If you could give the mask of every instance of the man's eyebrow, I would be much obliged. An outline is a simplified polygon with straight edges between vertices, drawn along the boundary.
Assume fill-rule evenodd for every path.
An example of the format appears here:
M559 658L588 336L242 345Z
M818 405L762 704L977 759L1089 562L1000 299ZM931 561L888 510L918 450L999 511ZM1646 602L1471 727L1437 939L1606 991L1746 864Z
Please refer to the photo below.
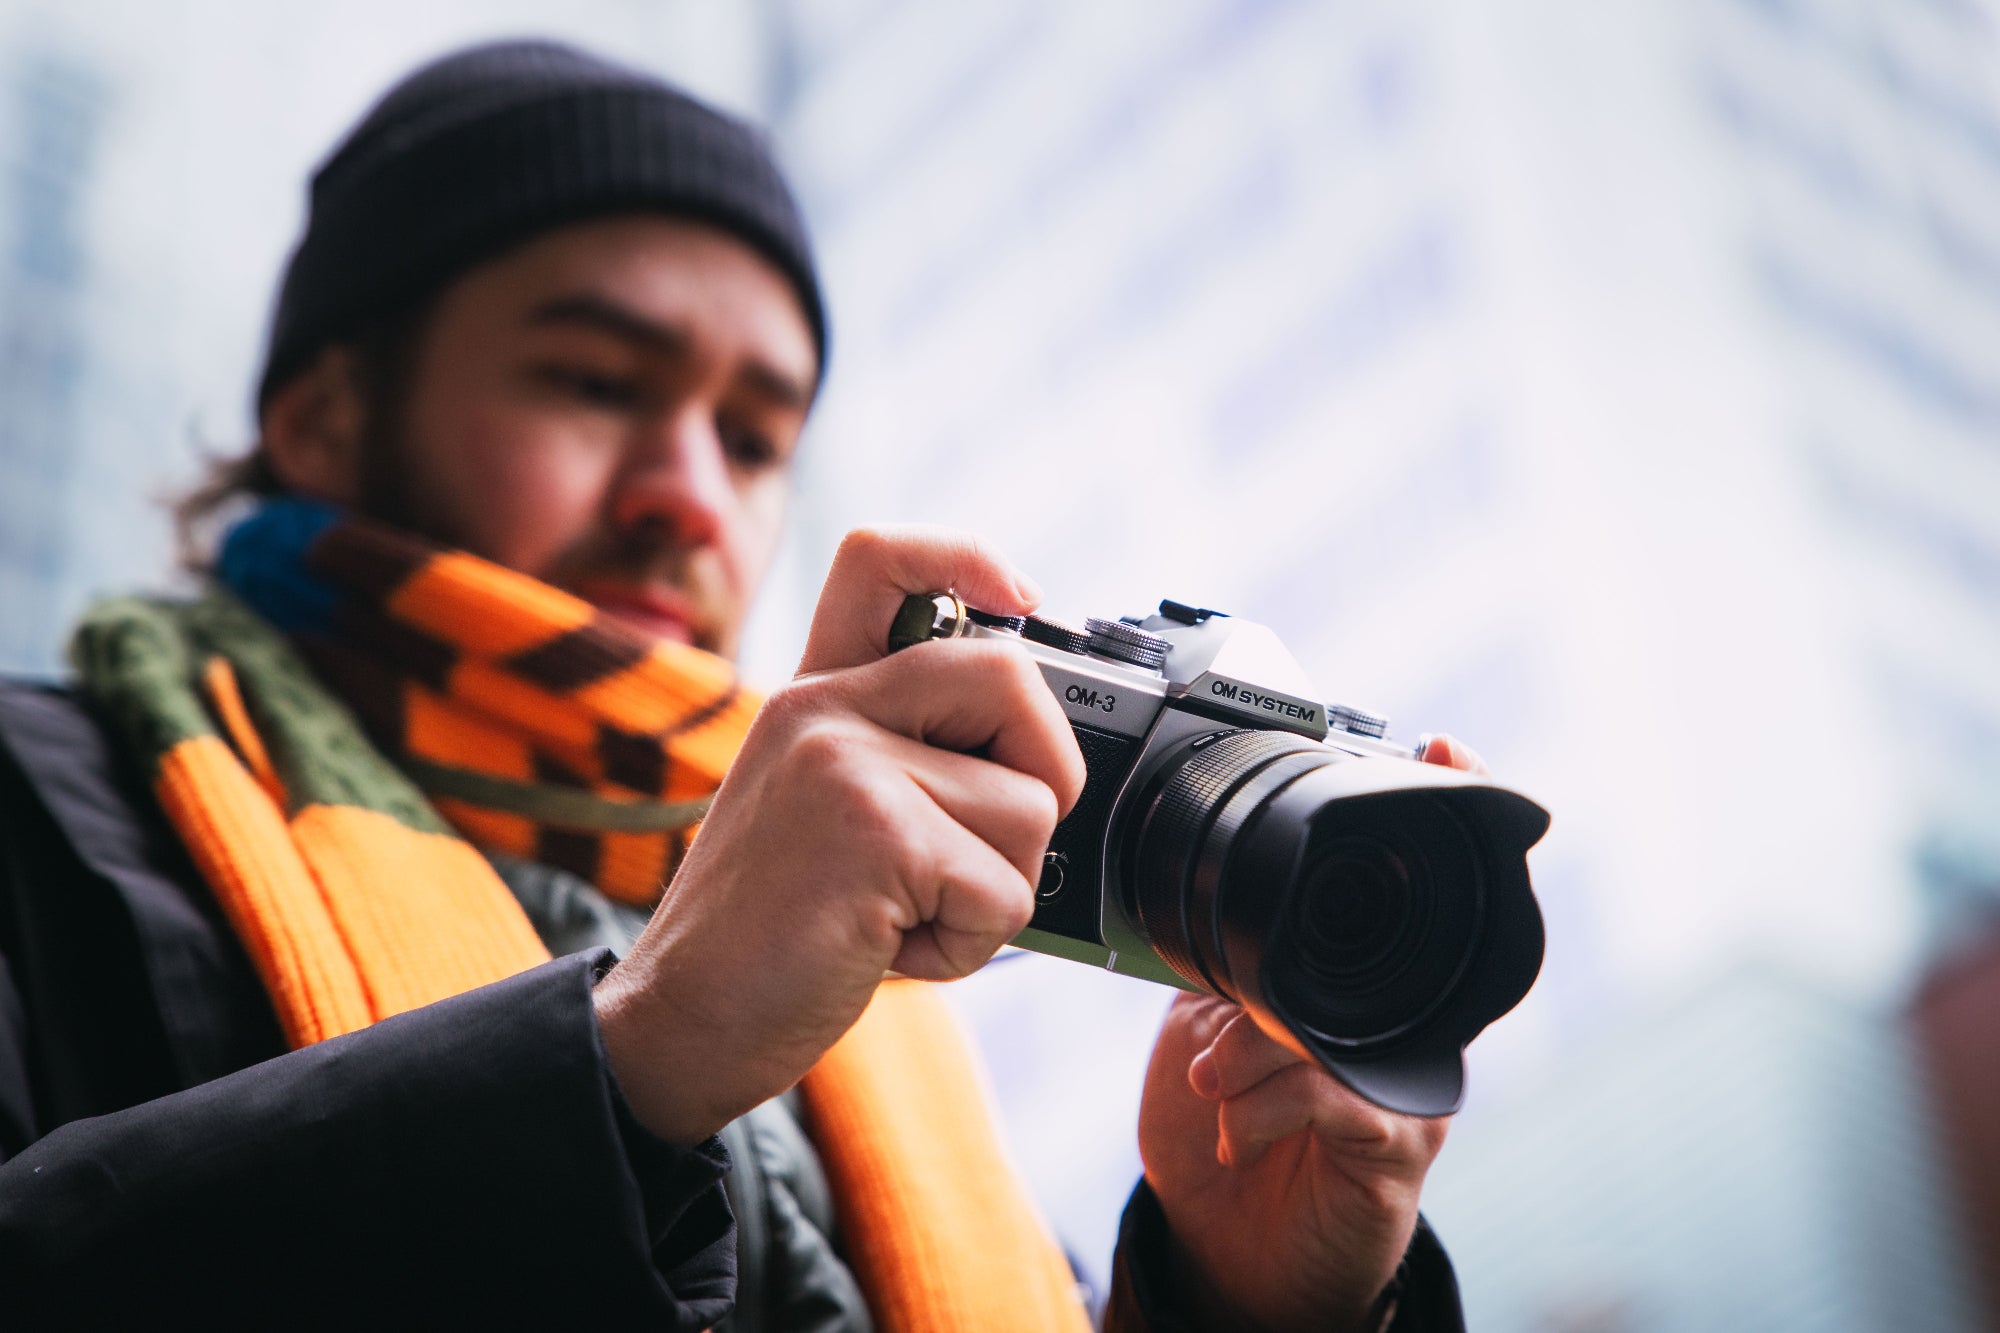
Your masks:
M752 391L783 408L804 410L810 407L814 396L814 386L761 360L752 360L743 368L740 377Z
M555 297L533 308L527 320L531 326L574 324L595 328L649 350L671 354L685 351L691 338L683 328L656 320L602 295L584 292ZM777 406L802 410L811 406L817 385L755 357L744 366L739 376L753 392L774 402Z
M592 293L574 293L553 298L535 307L529 314L528 323L534 326L557 324L579 324L595 328L652 350L672 352L684 349L690 339L683 329L650 318L614 300Z

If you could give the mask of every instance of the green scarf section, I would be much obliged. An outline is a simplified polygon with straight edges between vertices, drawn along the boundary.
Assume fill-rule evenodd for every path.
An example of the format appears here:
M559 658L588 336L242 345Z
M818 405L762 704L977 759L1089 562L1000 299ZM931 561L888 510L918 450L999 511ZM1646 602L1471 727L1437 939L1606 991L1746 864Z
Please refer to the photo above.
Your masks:
M70 644L70 658L84 693L114 724L122 740L148 769L175 746L203 735L232 741L209 696L214 661L226 662L286 800L287 816L310 804L351 806L376 811L417 832L450 835L450 828L411 781L375 748L348 707L319 682L290 641L225 590L211 586L196 600L126 597L101 600L85 615Z
M482 856L453 832L416 787L376 750L346 707L323 687L283 636L224 591L212 590L190 602L127 598L103 602L89 611L71 646L82 689L141 763L157 798L250 956L292 1046L303 1046L513 974L549 957L517 902Z

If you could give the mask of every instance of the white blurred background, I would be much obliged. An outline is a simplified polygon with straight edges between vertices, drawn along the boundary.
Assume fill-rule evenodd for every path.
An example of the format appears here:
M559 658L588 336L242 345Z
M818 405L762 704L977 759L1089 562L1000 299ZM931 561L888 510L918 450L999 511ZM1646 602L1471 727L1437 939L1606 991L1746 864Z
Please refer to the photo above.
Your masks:
M1330 698L1389 712L1398 734L1453 731L1556 816L1532 862L1550 944L1536 991L1472 1049L1472 1096L1434 1173L1426 1207L1458 1264L1474 1328L1503 1330L1958 1329L1977 1325L1979 1161L1947 1134L1919 1036L1925 995L1988 958L2000 909L2000 18L1987 0L1377 0L671 2L0 0L0 671L53 672L64 627L91 593L162 581L171 553L158 498L251 438L247 406L277 272L300 226L305 173L387 83L425 57L482 36L560 35L654 69L771 126L814 225L833 313L831 378L803 454L793 533L746 652L753 678L783 679L838 534L859 522L922 520L978 529L1040 578L1059 616L1144 612L1164 595L1266 621L1284 636ZM1076 1257L1101 1290L1119 1209L1138 1167L1130 1126L1162 990L1032 957L953 988L988 1049L1015 1151ZM2000 1068L2000 1007L1973 1029Z

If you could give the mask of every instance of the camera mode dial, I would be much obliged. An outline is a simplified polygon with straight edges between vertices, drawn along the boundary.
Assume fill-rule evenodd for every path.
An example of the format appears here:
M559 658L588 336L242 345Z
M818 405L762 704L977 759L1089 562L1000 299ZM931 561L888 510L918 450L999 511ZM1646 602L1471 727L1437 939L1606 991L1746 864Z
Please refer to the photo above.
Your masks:
M1089 649L1092 653L1148 670L1159 671L1164 665L1169 647L1167 639L1119 621L1091 617L1086 619L1086 628L1089 634Z
M1351 706L1331 705L1327 707L1327 719L1331 729L1370 738L1382 738L1387 734L1388 718Z

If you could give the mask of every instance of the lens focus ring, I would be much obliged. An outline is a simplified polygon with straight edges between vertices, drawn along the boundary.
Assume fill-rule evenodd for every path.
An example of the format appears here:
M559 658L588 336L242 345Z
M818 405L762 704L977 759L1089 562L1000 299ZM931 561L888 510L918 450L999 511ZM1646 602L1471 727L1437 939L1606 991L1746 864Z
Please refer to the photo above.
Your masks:
M1322 747L1291 733L1246 729L1223 734L1165 769L1138 830L1133 868L1136 912L1151 944L1177 973L1192 984L1221 989L1201 959L1195 922L1209 914L1195 909L1193 877L1214 823L1232 803L1232 797L1261 772L1288 756L1301 756L1300 771L1334 759ZM1239 822L1248 811L1234 814Z

